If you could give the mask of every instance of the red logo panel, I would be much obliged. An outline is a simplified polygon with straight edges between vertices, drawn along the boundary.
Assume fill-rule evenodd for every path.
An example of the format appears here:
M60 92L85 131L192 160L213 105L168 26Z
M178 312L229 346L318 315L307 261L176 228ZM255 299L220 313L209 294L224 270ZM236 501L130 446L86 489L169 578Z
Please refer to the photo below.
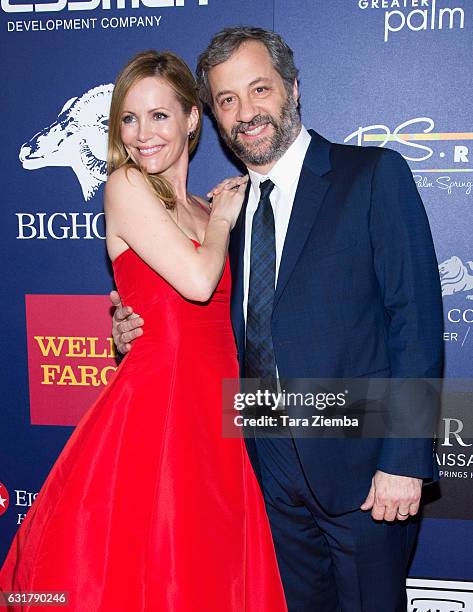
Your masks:
M0 516L4 514L8 508L9 504L9 495L8 491L4 485L0 482Z
M31 425L75 425L103 389L116 369L115 350L111 334L111 309L108 297L99 295L25 295L26 311Z

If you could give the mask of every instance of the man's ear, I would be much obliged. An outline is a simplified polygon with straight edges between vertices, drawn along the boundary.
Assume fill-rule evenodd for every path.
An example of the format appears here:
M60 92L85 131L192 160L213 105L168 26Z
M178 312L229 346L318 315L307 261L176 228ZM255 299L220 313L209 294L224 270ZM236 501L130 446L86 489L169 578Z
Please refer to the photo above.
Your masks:
M294 81L292 90L294 99L297 103L299 100L299 91L297 79L294 80Z

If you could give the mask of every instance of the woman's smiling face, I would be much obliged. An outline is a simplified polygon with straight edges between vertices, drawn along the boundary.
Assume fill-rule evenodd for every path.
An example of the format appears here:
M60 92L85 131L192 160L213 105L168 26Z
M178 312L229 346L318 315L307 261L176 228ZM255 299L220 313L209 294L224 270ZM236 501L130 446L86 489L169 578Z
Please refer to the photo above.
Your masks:
M197 109L193 109L189 115L185 114L175 92L165 80L159 77L144 77L133 85L125 96L121 118L120 136L126 149L134 161L141 167L151 174L159 173L164 175L173 173L173 169L178 167L184 158L187 162L188 150L188 134L195 129L198 116Z

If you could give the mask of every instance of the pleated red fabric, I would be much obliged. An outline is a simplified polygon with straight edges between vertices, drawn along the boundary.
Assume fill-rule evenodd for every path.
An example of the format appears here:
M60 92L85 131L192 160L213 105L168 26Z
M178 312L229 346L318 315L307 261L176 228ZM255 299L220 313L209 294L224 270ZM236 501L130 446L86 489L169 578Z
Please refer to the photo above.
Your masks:
M114 261L115 280L124 304L128 304L145 319L144 335L137 339L102 394L82 418L69 439L17 533L0 572L1 591L67 591L70 604L66 608L54 606L47 609L92 612L280 612L287 611L262 496L246 452L243 438L223 438L221 431L221 380L238 377L236 352L230 320L230 275L228 260L221 280L211 300L205 304L187 301L143 261L129 248ZM8 608L14 612L38 609L25 603Z

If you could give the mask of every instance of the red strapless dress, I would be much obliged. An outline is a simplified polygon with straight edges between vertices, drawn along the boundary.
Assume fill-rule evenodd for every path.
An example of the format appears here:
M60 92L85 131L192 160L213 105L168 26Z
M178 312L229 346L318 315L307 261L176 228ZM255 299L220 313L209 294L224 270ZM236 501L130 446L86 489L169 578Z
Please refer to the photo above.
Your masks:
M221 437L221 379L239 376L229 311L231 281L228 260L221 280L210 301L204 305L186 300L129 248L114 261L115 280L123 301L144 317L144 335L136 340L104 391L75 428L16 535L0 573L1 591L64 591L69 593L69 610L85 612L281 612L287 610L262 497L242 440ZM16 605L11 610L33 610L38 608Z

